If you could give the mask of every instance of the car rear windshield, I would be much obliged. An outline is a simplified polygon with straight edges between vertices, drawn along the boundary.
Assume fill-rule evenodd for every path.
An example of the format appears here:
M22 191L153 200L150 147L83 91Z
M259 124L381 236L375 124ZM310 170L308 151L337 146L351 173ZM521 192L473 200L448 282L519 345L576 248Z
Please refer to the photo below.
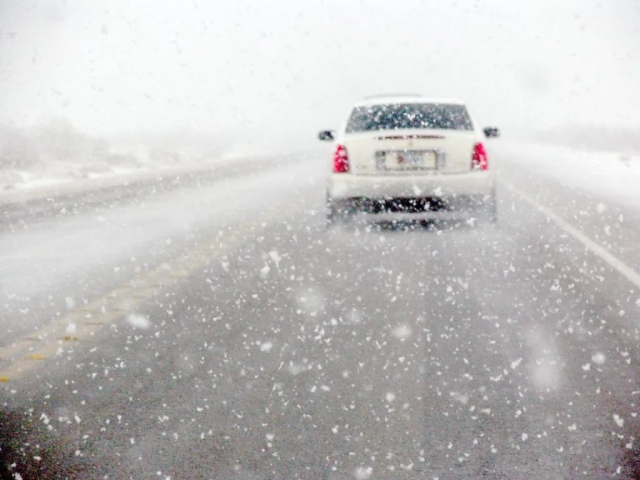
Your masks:
M472 130L472 123L465 106L448 104L385 104L357 107L352 112L345 132L350 133L381 130L406 129L438 129L461 130Z

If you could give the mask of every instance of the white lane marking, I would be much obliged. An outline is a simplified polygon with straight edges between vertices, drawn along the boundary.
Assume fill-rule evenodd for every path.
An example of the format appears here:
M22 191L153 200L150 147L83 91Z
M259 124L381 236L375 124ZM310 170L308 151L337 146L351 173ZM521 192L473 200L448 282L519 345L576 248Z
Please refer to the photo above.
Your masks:
M549 209L541 205L535 200L512 185L507 183L507 188L518 195L524 200L556 223L561 228L575 239L581 243L589 250L597 255L611 267L623 276L637 287L640 288L640 274L639 274L604 248L592 240L579 230L572 226L559 216Z

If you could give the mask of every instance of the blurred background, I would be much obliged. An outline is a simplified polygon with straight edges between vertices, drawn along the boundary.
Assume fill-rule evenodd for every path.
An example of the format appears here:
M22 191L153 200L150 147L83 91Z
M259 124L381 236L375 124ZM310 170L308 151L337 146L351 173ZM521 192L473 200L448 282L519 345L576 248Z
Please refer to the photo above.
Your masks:
M0 184L9 189L32 171L47 168L58 175L85 176L107 171L146 168L205 160L209 157L316 148L315 135L320 128L339 128L351 104L365 95L396 92L422 93L428 96L461 98L469 103L480 124L500 125L506 138L558 143L593 149L619 148L640 151L640 62L635 51L640 43L640 3L635 0L547 0L539 2L515 2L504 0L461 0L452 2L407 0L396 2L354 0L200 1L59 0L27 2L0 1L0 172Z

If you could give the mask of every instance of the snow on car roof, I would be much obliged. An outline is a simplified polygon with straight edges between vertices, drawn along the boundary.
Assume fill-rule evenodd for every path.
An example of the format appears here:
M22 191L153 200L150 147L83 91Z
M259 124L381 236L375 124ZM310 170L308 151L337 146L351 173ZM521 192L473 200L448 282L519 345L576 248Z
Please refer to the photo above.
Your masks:
M379 95L367 97L356 103L356 106L361 106L385 104L410 103L423 103L446 104L456 104L461 105L465 104L461 100L449 98L430 98L419 95L403 94L387 94L383 95Z

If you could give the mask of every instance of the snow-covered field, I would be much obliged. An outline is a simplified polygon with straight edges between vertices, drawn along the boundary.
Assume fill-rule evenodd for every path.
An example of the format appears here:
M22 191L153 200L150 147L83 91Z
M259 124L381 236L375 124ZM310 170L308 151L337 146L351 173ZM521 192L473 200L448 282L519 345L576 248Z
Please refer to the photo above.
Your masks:
M554 145L500 141L496 146L496 150L504 160L529 170L537 174L554 180L564 186L590 192L615 202L640 209L640 153L615 151L605 152L585 151Z
M76 162L54 162L42 165L40 168L0 170L0 204L63 194L70 194L145 180L153 176L176 175L182 173L221 167L239 160L267 156L256 151L247 150L245 151L237 150L208 158L190 158L186 156L179 162L152 162L147 160L124 165L120 164L112 165L105 163L80 165Z
M178 169L193 168L225 162L239 157L248 156L257 152L238 152L224 153L215 157L207 158L193 159L186 156L178 160L170 162L155 162L148 159L137 158L124 163L111 163L104 161L83 163L58 161L46 163L39 165L35 168L9 169L0 170L0 192L38 188L38 187L77 181L89 180L147 172L168 171Z
M262 155L266 149L255 141L251 143L238 141L232 135L219 132L213 134L190 131L157 132L152 135L140 133L127 136L115 136L109 139L85 134L79 131L64 119L53 119L50 123L28 127L0 125L0 200L13 192L41 190L74 188L76 184L91 185L114 179L184 170L191 170L218 164L238 158Z

